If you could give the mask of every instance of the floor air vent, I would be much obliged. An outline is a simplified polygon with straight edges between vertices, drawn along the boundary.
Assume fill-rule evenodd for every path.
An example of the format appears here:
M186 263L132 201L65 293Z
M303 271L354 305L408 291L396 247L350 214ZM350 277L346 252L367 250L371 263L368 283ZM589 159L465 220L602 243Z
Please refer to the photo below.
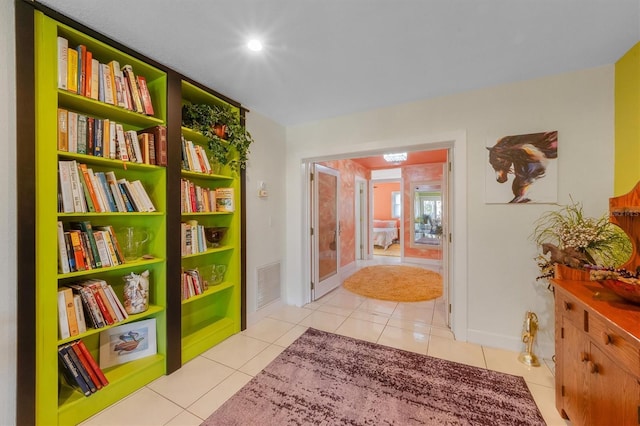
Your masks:
M280 262L278 262L257 268L257 310L280 298L281 285Z

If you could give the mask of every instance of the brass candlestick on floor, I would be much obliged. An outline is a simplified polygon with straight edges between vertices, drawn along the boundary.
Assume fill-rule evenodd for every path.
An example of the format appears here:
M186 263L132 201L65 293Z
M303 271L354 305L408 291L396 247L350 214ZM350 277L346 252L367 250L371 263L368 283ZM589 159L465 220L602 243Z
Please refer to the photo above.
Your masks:
M522 352L517 359L524 364L530 366L540 366L537 356L533 354L533 346L538 327L538 320L537 315L533 312L527 311L525 317L522 336L522 340L525 344L525 352Z

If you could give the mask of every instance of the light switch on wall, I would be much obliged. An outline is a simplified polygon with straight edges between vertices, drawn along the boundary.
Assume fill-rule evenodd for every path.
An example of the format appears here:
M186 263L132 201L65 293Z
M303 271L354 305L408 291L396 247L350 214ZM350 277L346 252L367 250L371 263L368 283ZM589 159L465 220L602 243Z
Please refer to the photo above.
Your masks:
M258 184L258 196L261 198L265 198L269 195L268 194L266 187L266 183L263 181L259 181Z

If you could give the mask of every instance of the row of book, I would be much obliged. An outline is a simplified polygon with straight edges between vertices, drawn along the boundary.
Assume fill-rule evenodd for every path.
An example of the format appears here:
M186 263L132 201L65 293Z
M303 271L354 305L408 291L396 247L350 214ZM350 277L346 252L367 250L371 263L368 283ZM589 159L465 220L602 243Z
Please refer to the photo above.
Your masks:
M181 179L181 213L206 212L214 212L217 210L216 203L216 189L212 188L202 187L187 179Z
M111 225L93 227L89 221L70 222L65 230L62 221L58 221L57 227L59 272L64 273L97 269L119 265L125 263L125 257L116 236L115 231Z
M86 396L91 395L110 383L82 340L78 340L67 344L59 346L58 351L59 364L61 372L70 386L78 390Z
M57 40L58 52L58 88L96 100L150 116L154 115L153 104L145 77L135 74L131 65L125 65L121 67L118 61L113 60L108 63L100 63L86 46L81 44L75 47L70 47L67 39L59 36Z
M193 269L184 270L182 274L182 279L181 294L182 300L188 299L194 296L202 294L208 288L208 284L206 280L204 280L201 274L197 268Z
M183 170L208 174L212 174L213 172L211 165L208 158L207 153L204 147L186 139L182 136L182 166Z
M113 171L101 172L95 172L85 164L79 163L75 160L59 160L58 167L59 184L58 189L58 212L65 213L110 212L156 212L155 206L140 180L129 181L123 178L118 179Z
M57 145L59 151L76 153L143 164L167 166L167 152L166 125L155 126L137 131L133 130L125 130L123 124L107 119L96 118L62 108L58 108L57 127Z
M88 328L100 329L106 326L124 321L129 316L114 290L106 281L98 279L93 279L68 284L58 289L58 319L60 338L65 339L86 332Z
M184 256L205 252L207 248L204 226L198 224L197 220L191 220L186 222L181 222L181 255Z

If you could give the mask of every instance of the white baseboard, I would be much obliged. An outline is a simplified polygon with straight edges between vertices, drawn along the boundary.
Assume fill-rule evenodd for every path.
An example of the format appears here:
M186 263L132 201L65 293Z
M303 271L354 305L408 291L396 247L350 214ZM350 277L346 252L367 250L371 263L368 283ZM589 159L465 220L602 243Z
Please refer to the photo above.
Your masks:
M247 312L247 327L251 327L260 321L278 310L286 304L281 300L283 299L278 299L261 308L260 310L253 312Z
M340 281L341 283L347 278L357 271L357 265L355 261L345 266L340 268L339 272L340 276Z
M401 259L403 263L412 263L439 267L442 265L442 261L438 259L417 258L413 257L405 257Z
M524 344L520 338L516 338L512 336L507 336L479 330L471 330L467 330L467 338L468 342L478 344L484 346L508 350L516 352L520 352L524 350ZM533 353L540 358L551 359L555 352L554 343L535 341L533 349Z

